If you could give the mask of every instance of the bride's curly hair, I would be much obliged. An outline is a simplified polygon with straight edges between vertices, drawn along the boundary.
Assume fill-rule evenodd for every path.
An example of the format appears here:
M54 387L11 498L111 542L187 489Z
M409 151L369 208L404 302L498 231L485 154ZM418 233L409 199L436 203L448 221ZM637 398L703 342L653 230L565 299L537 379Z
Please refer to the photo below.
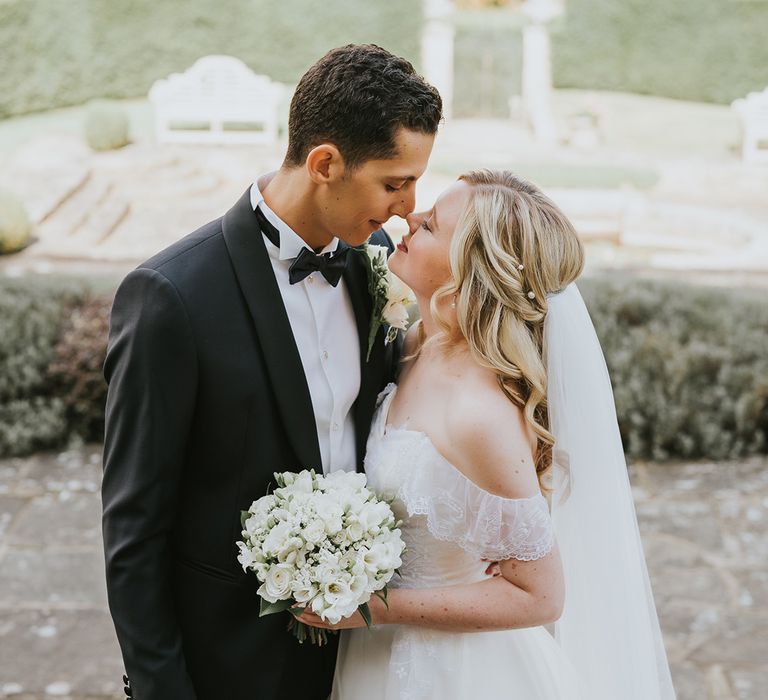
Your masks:
M549 431L546 400L547 377L543 353L543 331L547 308L547 294L563 289L581 274L584 263L584 250L573 226L560 209L535 186L510 172L481 169L463 174L459 178L473 187L470 198L459 220L451 242L450 261L452 280L434 292L430 306L432 315L443 332L442 339L451 346L457 333L466 341L475 360L496 373L500 386L509 399L523 410L525 420L537 436L536 465L538 480L543 491L548 492L544 477L552 462L553 437ZM457 327L448 323L438 310L455 301Z

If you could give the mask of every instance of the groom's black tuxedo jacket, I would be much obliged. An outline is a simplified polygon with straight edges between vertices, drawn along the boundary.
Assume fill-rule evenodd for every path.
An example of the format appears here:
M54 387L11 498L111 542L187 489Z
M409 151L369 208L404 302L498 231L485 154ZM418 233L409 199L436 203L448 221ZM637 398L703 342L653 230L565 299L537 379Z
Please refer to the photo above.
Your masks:
M113 306L105 374L109 386L104 459L103 530L109 603L134 698L141 700L282 700L294 698L325 700L330 690L337 644L322 648L299 644L287 630L288 613L258 618L257 577L243 572L236 560L241 511L266 492L274 471L322 468L311 399L297 348L248 192L223 217L204 226L132 271L119 287ZM353 306L360 336L361 389L353 410L359 471L378 392L392 379L398 346L385 346L381 329L369 361L365 361L372 304L363 253L352 250L344 276ZM371 242L393 248L388 235L379 230Z

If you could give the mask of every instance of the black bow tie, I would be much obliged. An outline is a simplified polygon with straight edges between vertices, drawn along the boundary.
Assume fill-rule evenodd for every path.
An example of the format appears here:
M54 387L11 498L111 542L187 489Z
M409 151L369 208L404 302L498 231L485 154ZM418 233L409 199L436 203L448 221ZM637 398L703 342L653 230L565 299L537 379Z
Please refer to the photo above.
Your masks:
M336 287L346 266L349 247L332 255L328 253L320 255L316 254L307 248L302 248L299 254L289 268L289 284L294 284L302 280L315 271L319 271L332 286Z
M299 254L294 260L289 269L289 281L291 285L301 281L314 272L319 271L332 287L336 287L346 266L349 248L344 249L333 254L317 254L306 248L302 248ZM267 219L258 206L255 211L262 233L279 249L279 232Z

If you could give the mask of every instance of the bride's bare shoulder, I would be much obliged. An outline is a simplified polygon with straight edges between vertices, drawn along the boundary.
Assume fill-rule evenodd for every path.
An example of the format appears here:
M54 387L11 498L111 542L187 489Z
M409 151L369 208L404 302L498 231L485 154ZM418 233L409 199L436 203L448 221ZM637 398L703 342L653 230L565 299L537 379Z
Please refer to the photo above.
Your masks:
M480 373L458 382L446 412L446 432L450 437L451 462L478 486L491 493L508 498L527 498L539 492L531 435L522 410L508 399L492 374Z

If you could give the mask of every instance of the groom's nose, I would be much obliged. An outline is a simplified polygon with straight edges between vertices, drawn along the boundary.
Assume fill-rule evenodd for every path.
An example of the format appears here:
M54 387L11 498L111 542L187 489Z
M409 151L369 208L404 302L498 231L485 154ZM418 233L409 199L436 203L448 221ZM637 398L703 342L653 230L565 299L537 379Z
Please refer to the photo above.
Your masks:
M407 220L408 215L412 213L415 207L415 188L414 183L409 183L410 185L403 188L398 194L399 195L397 201L391 210L396 215Z

